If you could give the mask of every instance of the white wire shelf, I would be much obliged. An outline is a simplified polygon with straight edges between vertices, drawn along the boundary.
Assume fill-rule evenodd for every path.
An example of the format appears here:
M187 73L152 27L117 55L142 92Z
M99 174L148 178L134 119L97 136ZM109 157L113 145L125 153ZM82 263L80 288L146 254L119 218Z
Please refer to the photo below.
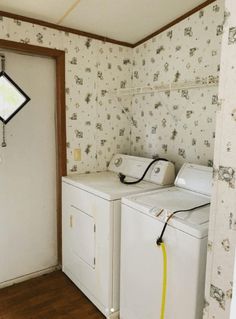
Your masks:
M142 94L148 94L162 92L175 91L192 89L203 88L215 87L218 86L219 82L219 77L217 76L208 76L210 77L201 78L197 78L193 81L177 82L179 83L175 82L168 84L162 84L154 86L136 87L110 90L109 93L119 96L137 95Z

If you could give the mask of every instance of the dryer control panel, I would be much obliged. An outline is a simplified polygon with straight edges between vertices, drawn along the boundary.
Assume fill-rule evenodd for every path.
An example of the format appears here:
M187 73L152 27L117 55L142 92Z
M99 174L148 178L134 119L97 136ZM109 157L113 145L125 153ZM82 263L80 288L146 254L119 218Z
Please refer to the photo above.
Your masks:
M151 173L150 180L148 181L161 185L171 185L174 183L175 177L175 167L173 163L172 162L160 161L155 163L154 163L152 168L151 169Z
M118 173L121 173L129 177L136 178L141 178L146 169L154 159L140 157L132 156L121 154L116 154L112 159L109 165L108 170ZM161 161L155 163L151 166L144 179L144 180L161 185L171 185L174 183L175 175L175 169L174 164L170 162Z

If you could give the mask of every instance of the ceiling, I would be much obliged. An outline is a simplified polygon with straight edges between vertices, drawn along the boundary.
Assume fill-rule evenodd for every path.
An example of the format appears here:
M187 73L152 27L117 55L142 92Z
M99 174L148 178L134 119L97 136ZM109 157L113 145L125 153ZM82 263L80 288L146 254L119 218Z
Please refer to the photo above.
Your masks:
M135 43L169 23L204 2L204 0L39 0L35 1L29 0L0 0L0 10L46 21L52 23L72 28L131 43Z

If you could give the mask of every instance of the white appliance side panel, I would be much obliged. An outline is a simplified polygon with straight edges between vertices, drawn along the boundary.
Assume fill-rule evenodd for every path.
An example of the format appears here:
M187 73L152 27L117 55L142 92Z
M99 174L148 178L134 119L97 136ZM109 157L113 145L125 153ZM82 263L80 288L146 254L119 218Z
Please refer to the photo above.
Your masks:
M162 286L162 251L156 244L156 240L160 235L163 225L160 221L156 220L136 211L128 206L122 205L121 234L121 280L120 319L155 319L160 315ZM168 227L164 238L166 246L168 259L168 281L166 311L165 319L202 319L202 313L204 302L204 285L206 258L207 238L199 240L182 232Z
M69 215L70 209L70 188L68 184L64 183L62 183L62 245L63 257L62 255L63 260L62 263L64 263L64 259L66 259L68 258L68 254L67 246L68 248L71 241L71 236L72 232L70 230L70 219Z
M119 310L120 298L120 248L121 228L121 202L120 200L118 201L114 201L114 235L113 256L113 305L114 311L118 311Z
M63 270L82 291L86 294L105 315L108 313L113 306L112 301L112 285L113 281L112 270L113 258L112 254L113 246L113 203L92 195L63 182ZM78 209L77 205L84 208L86 204L89 209L89 213L94 220L94 223L96 227L95 238L95 245L94 249L95 263L94 267L85 262L80 256L78 245L75 255L76 237L72 227L70 217L75 208ZM73 193L75 189L77 193ZM93 251L93 247L89 248ZM94 254L91 251L91 256ZM87 236L86 234L84 240Z

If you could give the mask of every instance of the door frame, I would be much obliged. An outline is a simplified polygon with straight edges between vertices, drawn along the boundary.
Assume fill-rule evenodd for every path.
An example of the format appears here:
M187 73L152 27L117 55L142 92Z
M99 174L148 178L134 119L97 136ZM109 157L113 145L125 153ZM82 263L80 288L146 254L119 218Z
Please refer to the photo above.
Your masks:
M57 164L56 173L56 179L57 201L56 205L57 209L57 235L58 257L58 263L61 264L62 260L62 201L61 178L67 175L66 143L66 114L65 91L65 51L38 46L22 43L0 39L0 49L5 49L31 54L29 55L44 56L54 58L56 65L56 133L56 156Z

